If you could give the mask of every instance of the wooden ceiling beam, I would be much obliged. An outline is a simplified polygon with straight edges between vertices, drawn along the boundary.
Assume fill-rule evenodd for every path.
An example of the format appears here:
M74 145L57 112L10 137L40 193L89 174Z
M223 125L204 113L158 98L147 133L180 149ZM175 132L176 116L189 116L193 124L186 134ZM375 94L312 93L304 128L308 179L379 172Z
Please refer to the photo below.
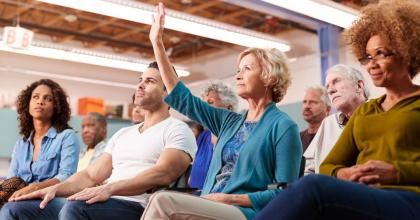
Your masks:
M88 33L92 31L97 29L98 28L105 26L114 22L119 19L112 17L110 19L101 21L96 24L89 27L84 28L79 31L83 33Z
M132 29L115 35L111 37L114 39L121 39L130 35L137 33L141 31L142 31L146 30L142 28L138 28L136 29ZM90 45L90 47L94 48L97 47L104 45L108 42L105 41L100 41L96 43Z
M245 9L241 9L243 10L239 10L222 16L214 18L217 20L220 21L226 21L237 17L241 15L245 14L249 12L249 10Z
M209 1L186 9L185 10L184 12L193 14L194 13L198 12L199 11L204 10L215 5L219 4L221 2L218 0L212 0L214 1Z
M47 26L48 27L55 24L63 19L64 18L60 15L57 15L57 16L41 24L44 26Z
M118 20L118 19L113 17L107 20L104 20L95 24L91 26L88 26L84 28L79 31L81 33L86 34L98 28L102 27ZM74 39L75 36L67 36L62 38L57 42L65 42Z
M26 4L23 6L20 5L20 2L16 2L15 6L20 8L18 9L20 10L10 10L7 14L6 12L3 16L4 19L10 19L15 17L20 16L29 10L40 4L41 2L33 0L29 0L31 1L27 2L31 4Z

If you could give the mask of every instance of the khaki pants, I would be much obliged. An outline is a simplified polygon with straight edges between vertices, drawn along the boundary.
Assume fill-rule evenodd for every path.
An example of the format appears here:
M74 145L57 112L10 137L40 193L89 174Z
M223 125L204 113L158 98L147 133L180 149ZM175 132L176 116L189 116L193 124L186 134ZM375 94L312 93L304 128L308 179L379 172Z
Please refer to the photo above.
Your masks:
M162 191L154 194L151 198L142 216L141 220L183 220L246 220L246 218L242 212L238 208L234 206L212 201L195 196L183 193L166 191Z

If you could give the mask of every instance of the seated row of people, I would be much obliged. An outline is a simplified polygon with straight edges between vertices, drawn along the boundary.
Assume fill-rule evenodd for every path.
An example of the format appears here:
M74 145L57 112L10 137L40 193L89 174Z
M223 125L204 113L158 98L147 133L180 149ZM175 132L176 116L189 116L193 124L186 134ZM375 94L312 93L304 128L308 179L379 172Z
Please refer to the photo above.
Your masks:
M364 87L363 78L354 77L351 84L341 74L329 74L327 88L333 103L343 102L346 97L336 91L338 87L352 86L355 94L348 103L352 105L352 110L344 109L340 121L345 127L340 137L320 168L320 172L333 177L318 175L309 175L289 185L285 189L277 191L258 188L258 183L249 184L242 183L242 188L233 188L238 182L234 179L244 166L241 159L245 158L247 165L258 166L254 161L265 164L271 163L270 154L263 159L257 152L253 157L248 157L247 143L252 143L260 152L272 147L267 141L264 149L252 141L259 130L264 130L265 134L258 134L261 144L273 129L261 127L270 111L268 107L240 151L229 180L221 191L217 191L219 182L218 175L224 175L224 167L229 166L229 158L223 158L234 138L228 137L229 141L223 142L224 132L240 129L237 123L232 122L234 113L228 113L206 106L191 94L175 76L165 55L162 41L164 17L164 9L162 5L157 8L158 14L153 23L150 36L158 64L162 67L161 76L170 93L166 100L172 107L215 131L219 138L204 188L202 196L210 201L184 194L165 192L155 194L148 205L142 219L167 219L173 217L181 219L251 219L258 213L255 219L335 219L339 218L356 219L416 219L420 217L420 189L419 185L420 147L420 137L414 133L420 126L420 86L413 84L412 80L420 70L418 59L419 47L413 47L408 45L419 45L420 30L412 23L420 14L420 8L417 2L400 1L381 3L363 10L364 15L347 33L352 47L361 64L366 66L375 86L384 87L387 94L363 104L367 100L368 94ZM254 94L261 98L270 91L275 102L276 87L269 83L277 80L265 75L264 67L268 62L259 56L247 57L250 48L239 56L239 70L236 78L238 95L249 102L249 110L245 115L244 126L254 111L253 107L261 103L268 104L254 99ZM247 168L248 173L240 173L245 182L250 174L260 183L268 183L259 177L265 175L252 166ZM260 193L278 195L268 204L257 200L255 196L262 198ZM275 170L288 168L283 164L277 164ZM264 89L260 89L256 81L263 81ZM276 173L265 167L275 177L271 182L276 182ZM257 71L260 75L259 79L252 78ZM230 130L224 127L226 122L230 122ZM242 216L232 205L242 211ZM283 159L276 155L276 162ZM266 92L258 95L258 89ZM283 87L288 82L283 81ZM285 145L293 142L289 140ZM397 205L392 201L398 201Z
M66 180L60 181L53 186L24 195L19 195L10 199L2 208L0 212L0 219L55 219L59 218L66 219L81 219L91 216L98 219L114 219L121 216L126 216L130 219L139 219L150 195L145 192L151 189L166 185L173 181L181 175L193 160L196 152L196 145L192 132L185 123L169 116L169 110L163 99L167 93L159 74L156 63L152 63L149 67L141 76L136 93L135 104L141 106L145 116L144 122L120 130L108 141L104 153L85 169L78 172ZM87 137L88 127L94 127L90 117L86 117L83 122L84 139L93 138L93 136ZM42 197L42 199L28 200L28 196ZM67 202L61 197L67 197ZM84 213L77 211L85 209Z
M27 192L15 195L0 210L0 219L34 219L38 218L83 219L165 219L347 219L418 219L420 215L420 189L419 185L420 137L414 134L420 125L420 87L411 82L419 71L419 48L408 45L419 45L420 29L412 23L420 13L419 3L407 1L397 1L367 7L360 20L347 31L353 51L367 69L375 86L385 87L386 95L365 103L368 94L364 88L363 79L349 77L338 68L332 70L327 76L327 92L337 108L341 103L354 104L359 101L360 108L349 110L343 106L338 122L346 126L331 151L320 166L319 172L327 175L309 175L298 180L302 148L297 125L284 113L275 106L284 96L291 81L287 57L276 49L262 49L250 48L240 54L238 60L238 71L235 77L237 95L247 101L249 110L242 114L235 113L224 108L217 108L193 95L178 78L167 57L163 43L164 7L161 3L157 7L150 32L150 38L156 59L142 75L136 91L136 103L141 107L145 117L144 122L121 130L110 139L103 154L91 165L67 179L59 177L40 189L32 188ZM168 105L201 124L218 138L200 197L179 193L159 192L150 197L146 192L151 189L169 184L184 172L195 156L197 148L193 134L186 124L169 116ZM322 160L324 150L328 151L329 146L317 148L314 141L314 146L309 148L315 164ZM37 92L44 97L39 106L46 107L41 112L46 109L48 98L56 100L56 92ZM32 124L43 125L47 121L43 115ZM282 183L280 189L268 189L267 184ZM37 163L37 158L25 157L29 166ZM45 129L38 136L49 138ZM28 142L36 146L36 135ZM351 93L341 92L346 89L353 89ZM71 167L73 173L77 163L73 163ZM36 148L28 147L29 154ZM354 97L346 100L346 94ZM40 187L39 181L32 187Z
M163 4L160 3L150 31L150 36L156 60L159 66L162 79L169 93L165 100L172 108L201 124L217 136L217 141L202 192L200 197L174 192L159 192L154 194L149 202L141 219L167 219L171 218L200 219L251 219L271 200L281 191L267 189L267 185L276 182L291 183L298 178L302 149L297 125L283 112L278 109L275 104L282 100L291 82L290 72L286 55L275 49L263 49L251 48L241 53L238 58L238 71L235 76L237 95L248 103L248 111L241 115L223 108L214 108L199 98L194 96L178 78L173 70L166 54L162 39L165 13Z
M367 84L361 72L351 67L341 64L339 64L327 70L325 92L328 96L328 99L332 101L332 105L337 112L326 117L322 122L318 128L316 134L310 143L308 149L304 152L304 156L306 159L305 174L315 173L319 173L319 168L322 162L326 157L338 139L344 127L347 123L353 112L362 104L366 102L369 96L369 91L367 86L364 86Z
M330 120L324 121L324 125L331 124L333 131L326 136L330 129L326 127L319 134L313 145L308 150L308 156L314 158L316 164L322 161L318 172L325 175L308 175L293 183L284 190L259 213L255 220L319 219L420 219L420 137L417 132L420 128L420 85L413 84L413 80L420 71L420 37L420 29L417 21L420 14L420 4L414 1L385 1L374 5L370 5L363 9L361 16L345 34L354 54L366 68L374 85L385 89L385 95L366 102L369 93L363 89L363 79L353 76L350 82L342 75L332 72L327 77L327 88L333 104L338 106L340 102L347 105L346 109L340 107L341 112L331 116ZM346 118L350 116L341 132L336 126L337 123L343 124L346 120L334 120L340 114ZM340 94L337 86L346 86L350 91ZM322 160L331 145L334 145L324 160ZM348 95L353 96L353 100L346 100ZM317 145L322 142L323 146Z

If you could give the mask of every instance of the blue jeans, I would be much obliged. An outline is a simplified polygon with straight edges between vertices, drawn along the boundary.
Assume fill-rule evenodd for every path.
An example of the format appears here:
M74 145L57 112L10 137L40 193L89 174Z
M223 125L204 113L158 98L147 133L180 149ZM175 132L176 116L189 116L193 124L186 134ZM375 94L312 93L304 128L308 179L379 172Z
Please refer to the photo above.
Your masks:
M322 175L308 175L297 181L284 190L272 201L256 216L255 220L262 220L309 219L338 219L342 220L347 219L351 220L356 219L385 220L397 219L412 220L416 220L420 219L420 194L412 191L388 189L380 189L371 187L357 183L338 180L336 178Z
M128 220L139 220L144 210L144 208L137 202L129 201L120 199L110 198L105 202L95 203L90 205L83 201L67 201L62 209L59 214L59 220L78 220L87 219L91 220L95 219L102 220L113 220L117 219Z
M66 200L67 199L61 198L56 198L51 201L48 204L44 209L39 209L40 202L43 201L39 199L35 200L31 200L12 202L7 203L1 208L0 213L0 220L35 220L39 219L46 220L53 220L58 219L58 215Z

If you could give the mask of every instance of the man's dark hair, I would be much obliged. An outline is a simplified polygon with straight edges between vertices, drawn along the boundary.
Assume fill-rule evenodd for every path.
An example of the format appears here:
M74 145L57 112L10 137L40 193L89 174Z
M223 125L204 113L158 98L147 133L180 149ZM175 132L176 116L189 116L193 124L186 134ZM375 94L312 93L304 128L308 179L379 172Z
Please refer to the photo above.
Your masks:
M159 68L158 65L156 61L152 61L154 62L149 63L148 68L153 68L158 70L159 72ZM172 67L174 71L178 78L178 75L175 68L174 67L173 65Z
M152 61L154 62L149 63L148 68L153 68L158 70L159 72L159 68L158 65L156 61ZM174 71L178 78L178 75L173 65L172 67ZM163 85L163 88L165 92L167 90L165 85ZM134 95L133 97L133 104L134 102ZM170 108L168 105L168 109L170 109Z

